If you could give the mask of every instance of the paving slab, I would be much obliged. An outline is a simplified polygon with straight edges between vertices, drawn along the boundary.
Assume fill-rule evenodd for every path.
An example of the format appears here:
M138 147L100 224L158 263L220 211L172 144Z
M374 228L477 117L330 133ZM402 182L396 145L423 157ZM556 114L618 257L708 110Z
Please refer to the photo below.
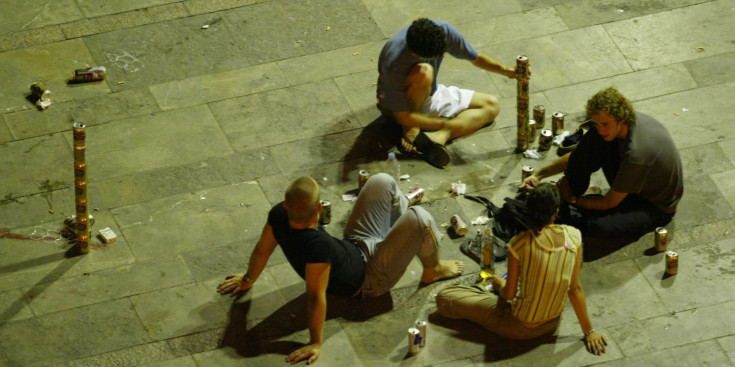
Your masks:
M459 1L455 0L432 3L418 3L406 0L392 1L381 0L377 1L370 1L365 4L386 38L389 38L402 28L410 24L419 17L424 17L446 21L456 26L472 22L479 22L492 23L494 18L507 14L516 13L521 10L516 1L501 1L497 0L485 1L472 0L468 1Z
M617 48L623 53L633 69L639 70L679 62L692 60L735 51L735 46L728 30L735 19L735 11L731 0L709 2L680 8L665 12L607 24L604 25L606 31L614 41ZM701 27L704 22L707 27Z
M734 140L732 139L716 143L721 148L722 148L725 154L730 160L731 162L735 163L735 144L733 144Z
M68 22L83 17L76 2L72 0L61 0L63 1L43 2L33 3L5 2L0 5L0 34L12 33L18 30L30 30L40 28L45 26Z
M223 308L218 303L218 294L202 284L189 284L138 295L130 297L130 301L133 305L148 333L153 340L162 340L220 327L226 324L226 314Z
M107 178L127 175L134 172L188 163L232 152L216 121L205 105L121 120L117 123L86 127L86 156L90 181L97 178ZM73 135L64 133L70 148L73 144ZM136 143L133 147L127 144L128 139L134 139ZM71 154L67 154L68 158L72 159Z
M179 0L164 0L142 1L130 1L123 3L110 3L105 1L95 0L78 0L79 7L86 17L93 17L123 12L137 9L147 7L176 2Z
M672 277L663 277L666 266L664 253L648 257L642 257L635 260L653 289L669 311L676 312L687 310L694 310L706 306L719 304L730 300L733 272L729 270L729 266L732 262L735 255L735 240L729 239L711 243L702 243L695 247L683 249L678 249L675 242L669 249L679 252L679 263L677 275Z
M31 93L29 87L31 83L42 81L46 88L51 91L51 101L55 103L102 95L110 92L109 87L103 82L97 82L78 84L67 84L71 78L75 69L96 66L95 61L81 39L51 43L33 47L4 52L0 54L0 61L4 66L0 71L0 79L4 80L7 87L0 92L0 111L6 112L38 107L26 99Z
M734 302L730 301L705 307L678 312L645 320L637 321L619 325L608 329L609 334L618 346L626 356L631 356L702 341L732 334L733 330L733 323L722 323L722 315L728 315L732 313L735 306Z
M381 119L382 113L376 108L376 90L378 74L376 66L374 70L370 70L337 77L333 79L355 115L359 124L363 126L367 126Z
M17 198L42 191L47 191L68 185L72 178L73 156L71 147L61 134L48 135L0 145L0 168L1 166L0 176L14 178L4 182L5 199Z
M678 92L694 89L698 86L687 69L681 64L673 64L666 66L618 75L611 77L573 85L547 90L544 93L555 108L566 113L579 112L585 112L586 101L599 91L612 86L617 89L636 106L637 101Z
M35 109L27 109L12 113L5 114L4 116L15 140L20 140L65 131L70 131L74 122L81 122L88 126L93 126L133 117L140 116L160 111L157 104L147 89L131 89L89 98L59 103L54 103L53 108L43 111Z
M688 365L713 366L724 366L733 364L715 341L706 341L702 342L686 345L640 355L618 359L610 362L600 364L595 366L640 366L638 365L653 366Z
M23 294L18 288L14 290L6 291L0 293L0 310L2 310L0 314L0 323L6 323L34 317L33 312L25 300Z
M181 357L165 361L156 362L140 365L142 367L197 367L197 366L192 356Z
M0 350L12 365L33 366L41 366L92 355L149 342L150 339L128 299L114 300L15 322L0 324ZM115 320L114 326L100 327L100 325L110 325L110 320Z
M86 272L82 275L56 280L52 283L44 284L37 284L30 288L23 289L24 296L36 315L41 315L78 307L121 298L141 293L148 292L192 282L192 278L181 258L174 257L153 261L141 262L96 272Z
M183 194L112 210L129 245L138 260L155 258L241 241L257 238L267 217L262 214L267 212L270 207L255 182L238 185L233 185L187 194ZM158 243L166 246L151 246Z
M366 71L373 71L375 76L373 82L377 81L377 60L385 42L382 40L373 42L292 58L278 61L277 64L290 85L296 85L323 80L334 77L343 76ZM351 88L343 92L353 92Z
M732 208L735 208L735 170L731 170L712 174L711 177L715 184L722 193L724 193L725 198Z
M732 139L734 139L735 135L729 127L727 112L730 104L730 97L735 89L735 82L722 84L685 91L649 99L636 103L636 109L643 111L662 122L670 133L679 149Z
M182 3L172 3L106 15L98 16L60 25L59 27L67 39L71 39L129 28L145 25L153 23L185 17L190 15Z
M469 42L480 52L485 53L492 57L495 44L514 41L522 45L527 43L527 39L569 30L555 8L550 7L501 15L492 10L487 12L488 15L478 14L473 21L459 25L458 29ZM515 63L515 59L509 60L497 60L506 65ZM510 5L514 2L506 2Z
M735 75L732 70L730 61L733 56L731 52L685 62L684 64L697 82L699 86L707 86L735 81Z
M600 26L592 26L529 39L522 43L512 41L500 43L493 46L492 57L506 64L512 65L518 55L527 55L532 69L532 75L528 85L531 93L572 84L599 79L625 73L632 71L627 61L616 47L604 28ZM491 75L503 98L516 96L517 90L517 82L500 75Z
M655 2L622 1L618 0L594 0L583 3L568 1L557 4L555 7L567 25L571 28L576 28L619 21L650 14L656 14L667 10L684 7L700 3L702 1L694 0L671 0Z
M735 166L732 161L728 159L721 143L713 143L678 150L682 159L682 164L683 172L688 176L710 175L711 174L732 170Z
M728 219L735 217L735 213L730 203L728 203L727 198L718 188L713 179L706 175L699 176L685 177L684 182L685 192L677 207L677 223L682 227L701 225L707 223Z
M247 96L210 104L211 110L234 149L241 150L283 144L306 138L323 136L357 128L356 119L333 80L321 81Z
M731 364L735 364L735 336L727 336L729 337L725 337L717 339L718 342L722 347L730 358L730 362Z
M167 110L206 103L286 87L287 83L282 74L275 63L269 63L220 73L208 74L151 86L151 91L162 110Z

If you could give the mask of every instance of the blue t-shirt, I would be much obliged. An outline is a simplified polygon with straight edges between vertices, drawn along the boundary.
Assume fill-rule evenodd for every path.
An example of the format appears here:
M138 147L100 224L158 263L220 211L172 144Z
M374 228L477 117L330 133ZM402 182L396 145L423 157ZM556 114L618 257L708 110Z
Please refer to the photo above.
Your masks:
M306 263L329 263L331 266L327 293L347 297L354 295L361 287L364 278L365 264L361 252L357 246L351 242L335 238L330 235L320 225L317 230L312 228L294 229L290 227L287 212L282 202L275 205L270 211L268 217L268 223L272 227L275 238L282 249L287 259L293 268L301 277L305 278Z
M387 41L380 54L378 65L379 76L377 90L378 97L383 93L385 98L381 99L381 105L394 112L411 111L411 106L405 92L405 80L413 66L419 63L430 63L434 69L434 79L432 87L432 94L436 91L438 73L443 57L430 60L414 55L407 45L406 36L409 26L405 27ZM447 52L454 57L471 61L475 60L479 54L454 27L445 21L431 20L436 24L443 28L448 40L448 47Z

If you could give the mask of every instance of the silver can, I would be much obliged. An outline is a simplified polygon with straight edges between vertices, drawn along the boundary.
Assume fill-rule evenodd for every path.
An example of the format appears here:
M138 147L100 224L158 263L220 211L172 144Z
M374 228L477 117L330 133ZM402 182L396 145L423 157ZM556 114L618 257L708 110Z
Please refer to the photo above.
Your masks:
M526 165L522 167L522 180L524 180L535 172L534 167L529 165Z
M654 236L655 240L655 247L658 252L661 252L666 251L667 247L667 229L663 227L659 227L657 228L656 228Z
M362 189L368 180L371 176L368 170L360 170L358 179L359 189Z
M552 116L551 127L552 133L553 135L557 135L561 134L564 130L564 119L565 115L563 113L559 112L554 112Z
M322 210L319 213L319 220L320 224L325 225L331 223L332 214L331 211L331 204L328 200L323 200L320 202L322 206Z
M426 338L427 322L423 320L418 320L416 323L415 328L419 330L420 344L421 348L425 347L426 343Z
M543 129L543 128L545 124L544 118L545 120L545 109L543 105L534 105L533 112L533 118L536 122L537 125L537 129Z
M420 331L413 327L408 329L408 347L410 355L414 355L418 353L420 346Z
M545 129L541 131L539 138L539 150L544 151L549 150L551 147L553 140L553 135L552 131L548 129Z
M459 215L455 214L450 217L450 222L454 231L457 235L462 237L466 235L468 229L466 223L461 219Z
M527 132L528 130L528 141L531 142L535 142L536 140L537 124L535 120L531 119L528 123L528 127Z

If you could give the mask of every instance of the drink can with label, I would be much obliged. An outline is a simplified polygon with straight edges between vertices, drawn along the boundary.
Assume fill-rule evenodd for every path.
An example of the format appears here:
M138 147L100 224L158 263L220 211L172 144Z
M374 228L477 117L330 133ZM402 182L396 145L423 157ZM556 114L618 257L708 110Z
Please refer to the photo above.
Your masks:
M676 275L678 271L678 253L674 251L668 251L666 254L666 264L665 273L668 275Z
M423 320L418 320L416 323L415 328L419 330L420 342L420 347L423 348L426 344L426 338L427 322Z
M666 251L667 245L667 229L663 227L659 227L657 228L656 228L654 236L655 240L655 247L658 252L661 252Z
M408 340L409 354L414 355L418 353L420 346L421 340L420 331L413 327L408 329Z
M319 218L320 224L325 225L330 223L331 221L332 216L331 209L331 204L330 202L326 200L321 200L322 209L319 214Z
M467 232L467 226L465 222L459 217L460 216L456 214L450 217L450 222L456 234L463 237Z

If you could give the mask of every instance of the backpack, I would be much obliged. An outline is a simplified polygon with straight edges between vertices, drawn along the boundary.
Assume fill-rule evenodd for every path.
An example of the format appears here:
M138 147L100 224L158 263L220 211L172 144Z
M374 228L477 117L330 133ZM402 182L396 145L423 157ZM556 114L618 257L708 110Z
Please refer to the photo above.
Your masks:
M479 196L464 195L465 198L485 205L488 213L488 217L493 218L493 226L492 230L494 235L505 243L519 233L531 229L529 223L533 223L524 202L516 199L505 197L505 202L502 207L498 207L486 198Z

